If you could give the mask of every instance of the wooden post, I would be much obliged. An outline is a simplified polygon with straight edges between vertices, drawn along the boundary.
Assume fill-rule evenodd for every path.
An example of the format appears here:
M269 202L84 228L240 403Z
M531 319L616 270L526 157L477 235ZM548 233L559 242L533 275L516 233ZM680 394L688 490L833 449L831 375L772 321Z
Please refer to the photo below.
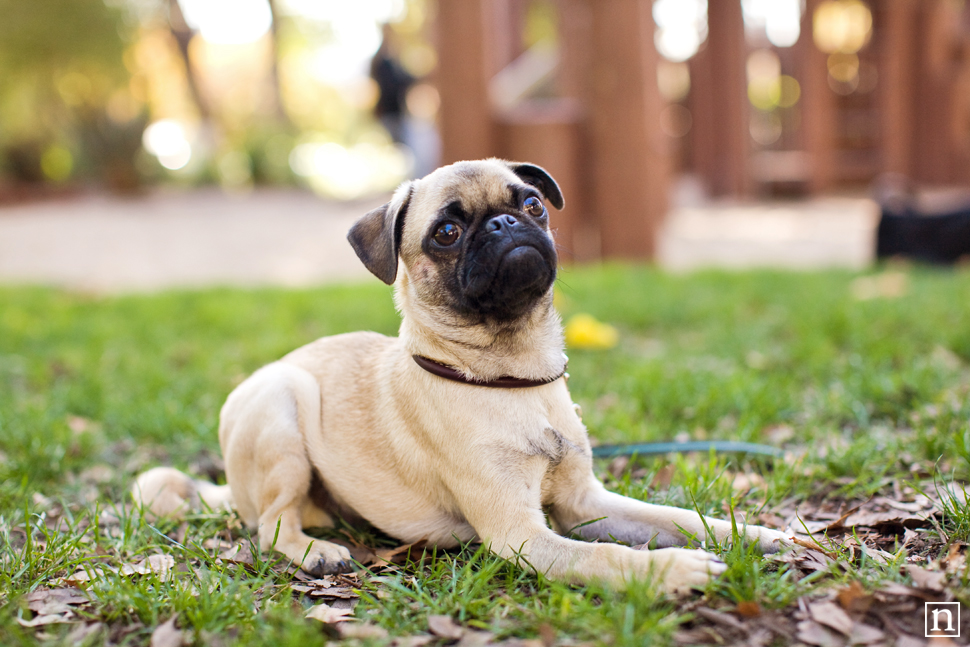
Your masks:
M691 90L689 101L693 125L690 133L693 166L712 195L744 195L750 190L749 167L750 137L749 132L749 113L746 89L746 49L742 11L739 0L713 0L708 3L708 35L706 43L690 62Z
M885 0L874 6L873 25L874 46L878 47L878 85L882 150L882 171L911 176L914 170L912 156L914 129L914 67L917 0Z
M586 84L586 113L588 122L589 180L592 184L589 205L598 223L603 257L649 258L654 254L656 233L667 206L666 193L668 178L664 140L658 117L662 107L656 80L657 55L653 46L654 28L651 0L585 0L590 18L589 65L589 80Z
M951 4L943 0L920 0L913 26L917 39L914 60L914 78L912 87L915 104L913 124L913 178L931 184L945 184L957 179L952 172L955 155L953 119L955 68L953 58L955 51L955 32L953 22L960 18L951 11Z
M442 163L447 164L462 160L483 158L494 154L494 141L487 83L496 70L489 44L488 32L495 18L494 6L491 0L439 0L436 19L438 52L437 85L441 99L439 122L442 140Z
M827 54L817 49L813 36L813 19L815 10L823 0L808 0L801 22L801 33L796 44L799 81L801 85L800 114L803 146L810 159L810 173L808 188L810 192L817 193L830 189L836 180L837 161L836 140L837 121L836 116L836 96L828 84Z

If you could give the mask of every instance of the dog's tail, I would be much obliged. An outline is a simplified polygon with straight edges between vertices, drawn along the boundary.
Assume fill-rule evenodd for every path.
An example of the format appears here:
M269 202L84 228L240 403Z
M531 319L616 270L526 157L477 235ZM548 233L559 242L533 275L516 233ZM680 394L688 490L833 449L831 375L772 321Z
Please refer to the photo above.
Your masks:
M203 504L212 509L229 509L233 507L231 491L229 485L218 486L208 482L194 479L180 471L169 467L157 467L140 474L136 479L131 489L131 493L135 502L156 518L168 517L177 519L192 511L199 510Z

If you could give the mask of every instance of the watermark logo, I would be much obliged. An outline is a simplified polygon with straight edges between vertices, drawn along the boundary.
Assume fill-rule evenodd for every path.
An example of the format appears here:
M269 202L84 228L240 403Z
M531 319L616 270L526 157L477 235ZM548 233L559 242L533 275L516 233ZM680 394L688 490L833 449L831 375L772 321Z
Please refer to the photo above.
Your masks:
M925 602L925 637L960 637L960 616L961 606L959 602Z

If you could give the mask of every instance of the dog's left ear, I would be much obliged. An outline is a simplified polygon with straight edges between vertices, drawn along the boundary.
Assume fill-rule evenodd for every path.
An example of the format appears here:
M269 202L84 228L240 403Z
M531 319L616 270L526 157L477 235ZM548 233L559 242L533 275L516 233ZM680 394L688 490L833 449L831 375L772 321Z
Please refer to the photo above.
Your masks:
M561 210L564 206L564 200L560 189L557 183L548 172L539 166L527 163L506 162L510 169L521 179L525 182L537 188L543 195L556 209Z
M396 190L390 202L367 213L352 226L347 237L354 250L367 269L385 283L389 285L393 284L396 278L398 266L398 258L405 215L413 188L410 182L406 182Z

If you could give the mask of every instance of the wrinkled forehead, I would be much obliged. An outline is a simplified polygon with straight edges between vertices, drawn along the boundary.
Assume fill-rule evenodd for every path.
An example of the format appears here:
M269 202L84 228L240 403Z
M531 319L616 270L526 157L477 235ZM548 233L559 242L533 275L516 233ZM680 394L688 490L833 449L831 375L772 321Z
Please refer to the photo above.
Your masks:
M444 205L457 201L464 210L472 212L488 207L508 204L513 195L513 188L524 183L511 171L500 163L460 163L440 169L421 180L416 190L414 198L422 213L432 213Z

